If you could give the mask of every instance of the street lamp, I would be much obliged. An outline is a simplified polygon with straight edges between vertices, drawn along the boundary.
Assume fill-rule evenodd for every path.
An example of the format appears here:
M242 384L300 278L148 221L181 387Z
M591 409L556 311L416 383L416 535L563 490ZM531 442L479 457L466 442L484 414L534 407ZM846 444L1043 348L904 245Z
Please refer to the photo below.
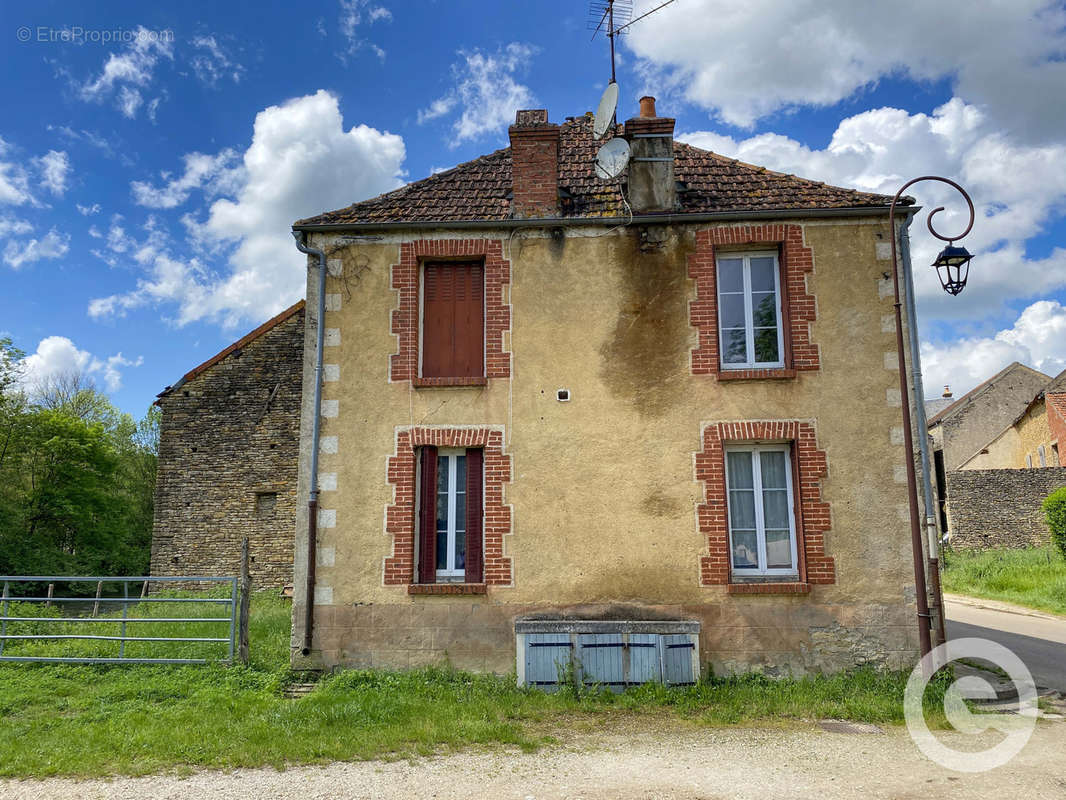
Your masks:
M929 180L945 183L956 189L966 200L969 210L969 223L962 233L953 237L944 237L933 228L933 218L943 207L934 208L927 217L927 227L933 236L948 243L933 263L944 291L952 295L958 295L965 286L972 257L964 248L955 246L954 242L963 238L971 231L974 221L974 208L971 198L960 185L946 178L935 176L922 176L909 181L898 190L890 206L889 219L894 290L895 327L897 344L899 379L906 453L906 471L921 655L926 656L932 648L930 636L931 617L926 583L914 461L914 448L905 360L895 213L897 205L905 190L916 183ZM943 623L937 541L934 518L927 514L927 524L930 528L928 566L940 617L940 629L943 634ZM925 490L928 496L930 483L926 481ZM923 462L923 467L927 476L929 467ZM912 328L917 324L913 317L910 321ZM913 352L912 360L919 356ZM924 430L919 435L927 436Z

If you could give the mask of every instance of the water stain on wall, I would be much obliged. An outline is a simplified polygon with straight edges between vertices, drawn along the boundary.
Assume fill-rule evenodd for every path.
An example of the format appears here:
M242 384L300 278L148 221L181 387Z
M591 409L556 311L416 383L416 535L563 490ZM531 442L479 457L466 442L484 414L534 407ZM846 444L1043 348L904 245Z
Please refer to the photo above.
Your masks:
M635 227L623 237L613 240L609 262L617 272L621 285L621 302L613 332L601 348L601 377L612 394L633 404L642 416L661 416L679 399L680 383L688 376L690 339L688 303L687 257L695 245L690 235L670 233L664 241L651 245L643 239L641 229Z

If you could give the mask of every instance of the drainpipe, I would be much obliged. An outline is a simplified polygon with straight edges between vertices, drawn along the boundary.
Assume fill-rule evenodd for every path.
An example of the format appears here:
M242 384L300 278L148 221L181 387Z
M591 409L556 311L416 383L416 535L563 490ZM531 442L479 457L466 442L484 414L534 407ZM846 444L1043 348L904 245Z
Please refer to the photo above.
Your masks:
M292 231L299 252L318 257L318 296L316 325L317 329L314 382L313 416L311 442L310 481L308 500L308 527L304 629L302 655L306 657L311 654L313 629L317 526L319 434L320 430L324 333L325 291L327 264L325 252L306 245L306 234L301 231Z
M900 232L901 253L906 284L906 298L911 356L913 395L916 399L916 421L921 459L925 517L928 545L928 562L930 577L931 605L930 611L937 623L937 644L944 644L946 637L942 589L940 580L939 559L939 546L933 500L927 422L924 404L924 392L921 368L920 351L908 230L912 217L908 217Z

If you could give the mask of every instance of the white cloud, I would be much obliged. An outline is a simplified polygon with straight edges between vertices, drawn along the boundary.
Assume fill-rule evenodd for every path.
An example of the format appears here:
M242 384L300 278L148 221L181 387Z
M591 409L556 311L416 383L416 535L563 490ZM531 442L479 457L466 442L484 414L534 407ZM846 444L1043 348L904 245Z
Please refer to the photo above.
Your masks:
M386 7L372 3L371 0L339 0L340 11L338 23L342 35L347 43L345 51L337 55L342 61L346 61L365 45L370 47L380 60L384 60L386 54L384 50L375 44L368 42L359 35L359 26L364 23L371 24L381 21L392 21L392 14Z
M75 205L77 211L84 216L92 216L99 213L102 209L99 203L95 203L88 205L76 204Z
M536 101L531 89L515 80L515 74L527 70L537 49L530 45L514 42L488 55L479 50L458 52L461 60L452 66L453 87L445 94L418 112L418 122L422 123L451 113L457 108L461 108L461 116L452 124L454 137L449 145L456 148L460 143L503 129L513 121L516 109L529 108Z
M67 188L67 180L71 171L70 159L65 151L50 150L43 156L33 160L40 173L42 186L55 196L62 196Z
M14 161L0 160L0 200L0 204L20 205L28 203L36 204L29 188L29 179L25 168L19 163ZM10 145L0 135L0 159L10 154L12 149Z
M25 388L32 391L36 387L44 385L51 379L72 374L98 375L103 379L107 392L114 392L121 388L121 367L137 367L143 363L143 357L128 360L121 352L101 360L87 351L78 349L69 338L61 336L49 336L39 342L36 352L24 358L21 362L22 367L21 382Z
M1066 144L1025 145L1000 132L981 110L955 97L929 115L890 108L873 109L842 120L826 149L813 149L780 134L764 134L741 140L711 132L680 134L677 138L740 160L834 184L892 195L911 177L930 174L951 177L968 189L975 202L978 219L964 243L975 255L967 288L957 299L944 296L933 269L928 267L943 244L927 235L923 216L910 227L921 318L979 318L1004 312L1007 301L1034 298L1066 286L1066 249L1057 248L1044 258L1026 258L1025 243L1057 218L1066 199ZM935 220L938 229L950 236L966 227L966 202L945 184L925 182L907 189L927 211L939 205L946 208Z
M68 252L70 237L53 228L40 239L34 238L24 242L9 240L3 252L3 260L16 270L24 264L43 259L52 259L62 257Z
M0 236L17 235L23 235L32 232L33 227L29 222L20 219L0 217Z
M98 76L83 83L79 88L79 95L83 100L99 102L113 96L116 105L127 118L134 118L144 101L141 90L149 86L153 79L153 73L160 59L173 60L173 44L167 37L139 26L133 39L123 52L110 54ZM158 97L153 102L158 106Z
M214 156L194 152L184 156L185 168L182 175L157 188L145 181L132 181L131 188L135 201L139 205L151 208L169 209L184 203L194 189L205 188L209 197L224 193L231 193L239 187L241 180L241 169L233 167L238 159L238 153L231 149L226 149ZM170 177L164 173L164 180Z
M827 106L843 100L884 77L902 74L919 81L951 79L956 94L971 103L986 106L998 123L1034 140L1061 134L1061 107L1066 99L1066 9L1053 0L1017 0L995 3L974 3L969 0L899 0L889 10L850 0L752 0L739 4L730 0L688 0L651 15L632 28L624 43L641 61L646 90L658 95L673 94L711 111L728 123L744 127L774 112L796 106ZM650 0L633 11L635 17Z
M936 397L941 386L948 385L957 398L1014 361L1020 361L1052 377L1066 368L1066 309L1059 302L1043 300L1026 307L1011 327L1000 331L990 337L970 337L947 343L923 343L921 349L923 376L927 396Z
M214 36L198 36L193 38L192 43L197 50L190 60L197 78L204 84L211 87L215 87L221 79L229 79L238 84L244 71L243 66L232 59Z
M200 252L222 244L231 249L227 268L215 270L199 258L182 258L157 226L136 251L124 231L114 237L115 244L133 253L147 271L132 291L91 301L88 312L95 318L121 313L130 308L151 304L176 304L178 325L201 319L216 319L231 327L245 320L260 320L286 307L303 293L306 258L295 249L289 230L296 219L340 207L399 186L405 152L403 138L362 125L345 129L336 97L325 90L262 110L256 117L251 146L243 153L239 186L227 189L227 197L214 201L202 223L186 214L189 245Z

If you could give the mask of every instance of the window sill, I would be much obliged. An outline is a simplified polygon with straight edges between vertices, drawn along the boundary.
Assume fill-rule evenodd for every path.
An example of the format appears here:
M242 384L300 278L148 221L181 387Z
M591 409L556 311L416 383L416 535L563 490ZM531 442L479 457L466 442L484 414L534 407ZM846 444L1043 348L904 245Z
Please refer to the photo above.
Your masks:
M791 368L772 368L770 369L720 369L717 374L719 381L734 380L792 379L796 378L796 370Z
M805 582L752 582L748 583L730 583L727 587L728 594L745 595L789 595L808 594L810 590L810 584Z
M409 595L481 595L486 594L486 583L436 583L434 584L409 584L407 588Z
M413 384L416 388L423 387L475 386L483 386L487 385L487 378L483 377L417 377L413 379Z

